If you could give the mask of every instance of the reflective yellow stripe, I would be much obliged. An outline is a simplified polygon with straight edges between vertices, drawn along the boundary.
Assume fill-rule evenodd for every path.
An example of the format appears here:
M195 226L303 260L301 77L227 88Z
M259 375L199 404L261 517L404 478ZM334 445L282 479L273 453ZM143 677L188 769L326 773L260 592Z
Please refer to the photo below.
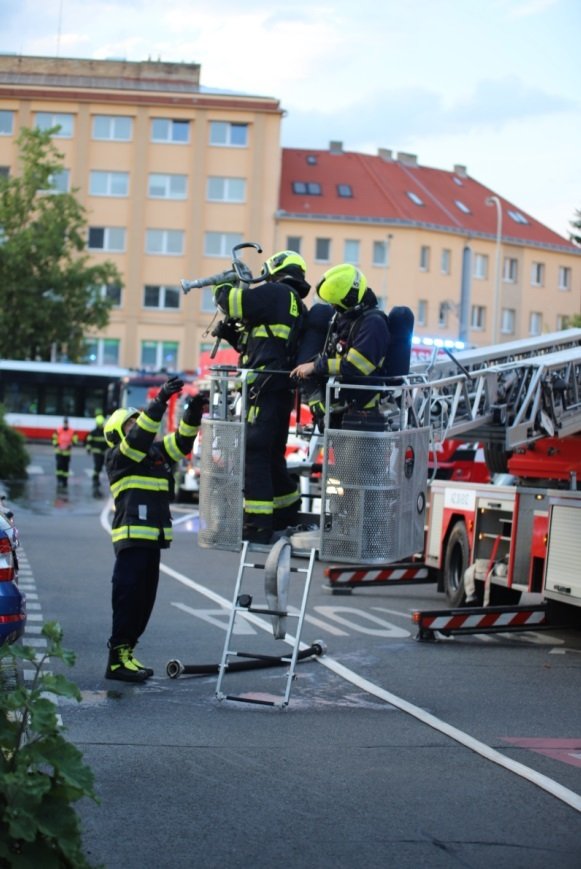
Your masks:
M338 374L340 371L341 358L333 358L328 360L327 364L328 366L328 373L332 375Z
M229 315L237 320L242 318L242 288L235 288L230 291L228 298Z
M244 510L248 513L260 515L271 515L273 512L273 503L265 501L258 501L244 500Z
M298 490L294 491L283 496L274 496L274 509L282 509L292 505L300 498L300 494Z
M374 371L376 366L354 348L350 348L346 356L347 361L351 363L356 368L364 375L369 375Z
M132 489L139 489L147 491L169 491L169 480L162 478L157 478L133 475L129 475L110 485L111 491L114 499L122 492Z
M128 441L122 440L120 446L120 452L128 458L136 462L141 462L145 457L147 453L131 448L127 442Z
M248 409L247 420L250 423L254 423L258 417L260 410L259 406L253 405Z
M364 409L372 409L376 407L377 407L379 401L380 395L381 394L377 393L364 405Z
M264 325L257 326L251 330L250 335L253 338L267 338L273 336L284 340L288 340L291 330L290 326L283 324L269 324L268 327Z
M185 454L179 449L176 443L175 437L175 433L171 433L164 436L163 443L165 448L167 452L171 459L175 461L179 461L183 458Z
M182 418L179 424L178 429L179 434L185 437L194 437L197 433L200 427L200 426L189 425L185 423Z
M157 433L160 427L160 421L155 421L144 412L141 412L136 422L139 427L149 433Z
M113 543L126 539L138 539L152 541L157 541L160 537L160 529L150 526L145 526L125 525L112 530L111 535ZM172 528L169 526L163 528L163 534L166 541L171 541L173 538Z

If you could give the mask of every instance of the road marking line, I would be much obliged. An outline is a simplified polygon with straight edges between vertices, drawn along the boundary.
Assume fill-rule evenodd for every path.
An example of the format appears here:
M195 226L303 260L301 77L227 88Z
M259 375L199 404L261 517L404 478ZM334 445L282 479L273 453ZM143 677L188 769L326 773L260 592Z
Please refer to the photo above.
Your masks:
M504 755L453 726L439 719L417 706L381 688L328 656L328 655L314 657L318 663L362 690L386 702L483 757L528 781L565 803L577 811L581 813L581 796L546 776ZM231 608L233 603L168 566L161 564L160 570L187 586L206 596L221 606ZM246 618L269 633L272 631L272 624L248 612ZM107 505L101 515L101 523L106 530L111 531L107 521L109 509ZM283 641L291 646L295 646L295 638ZM308 644L300 643L301 648L308 648Z

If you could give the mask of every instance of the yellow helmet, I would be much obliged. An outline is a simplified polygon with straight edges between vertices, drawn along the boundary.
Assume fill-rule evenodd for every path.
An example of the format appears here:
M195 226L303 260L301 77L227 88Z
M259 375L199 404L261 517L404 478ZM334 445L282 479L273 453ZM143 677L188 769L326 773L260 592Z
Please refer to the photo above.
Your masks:
M353 308L361 302L367 289L367 282L365 276L352 264L344 263L328 269L324 274L316 289L317 293L322 300L342 310L348 310Z
M264 264L269 275L275 275L275 274L288 271L291 267L295 267L299 269L304 277L306 270L306 263L302 256L296 252L291 250L285 250L274 254Z
M105 421L105 417L100 413L97 413L95 417L95 422L96 426L100 427L104 425Z
M125 436L123 428L128 419L139 416L140 412L135 408L132 407L128 408L122 408L115 411L109 418L104 428L104 436L108 446L112 447L118 444L123 440Z

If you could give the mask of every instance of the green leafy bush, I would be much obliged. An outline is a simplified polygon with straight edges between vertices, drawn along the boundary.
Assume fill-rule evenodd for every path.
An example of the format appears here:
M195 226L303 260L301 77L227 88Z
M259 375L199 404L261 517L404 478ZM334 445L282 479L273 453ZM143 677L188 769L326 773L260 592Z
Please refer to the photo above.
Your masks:
M25 446L25 439L21 434L6 424L4 417L4 409L0 404L0 480L23 480L27 478L27 469L30 459Z
M34 675L29 684L25 685L7 675L5 666L0 669L0 867L56 869L85 869L90 866L83 852L80 823L72 804L85 796L99 802L93 790L93 772L84 764L81 752L65 739L57 717L57 708L50 694L80 700L79 688L63 676L41 671L48 659L59 659L69 665L74 664L74 654L61 647L62 631L57 623L47 623L41 632L48 640L47 650L40 654L32 648L18 644L0 647L0 665L21 660L32 666Z

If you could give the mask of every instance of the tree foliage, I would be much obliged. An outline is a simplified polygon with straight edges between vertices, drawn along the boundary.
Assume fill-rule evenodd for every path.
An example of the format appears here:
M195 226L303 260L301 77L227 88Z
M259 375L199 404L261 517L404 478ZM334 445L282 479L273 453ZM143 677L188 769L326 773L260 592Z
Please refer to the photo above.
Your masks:
M108 323L110 302L100 297L95 289L109 283L122 283L114 263L90 264L86 251L87 229L86 211L73 193L57 193L53 185L53 177L63 170L63 156L56 148L51 137L57 128L48 131L32 130L24 128L18 138L20 170L12 176L0 179L0 310L4 326L0 333L0 358L49 360L54 348L58 357L79 362L85 350L84 334L104 328Z
M575 244L581 246L581 210L576 210L575 215L575 219L569 222L576 232L570 233L570 240Z
M4 408L0 404L0 480L6 481L13 480L25 480L27 476L27 469L30 459L25 443L25 438L5 422L4 415Z

